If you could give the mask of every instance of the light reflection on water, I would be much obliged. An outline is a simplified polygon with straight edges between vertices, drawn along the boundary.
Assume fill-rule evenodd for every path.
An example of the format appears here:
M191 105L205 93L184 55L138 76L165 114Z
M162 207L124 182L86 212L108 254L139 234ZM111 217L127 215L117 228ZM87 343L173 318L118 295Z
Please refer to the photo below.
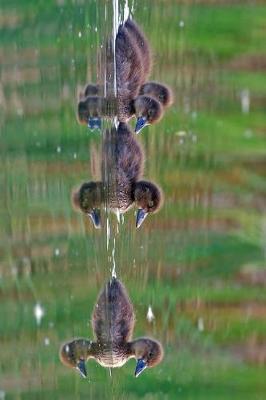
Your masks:
M107 250L108 228L96 232L89 220L72 210L70 195L76 184L90 179L91 146L101 143L101 136L78 125L76 119L77 94L86 81L95 82L103 75L97 76L98 49L112 28L112 4L102 2L76 3L33 2L5 3L1 5L0 36L1 80L0 84L1 170L1 220L0 269L1 317L0 398L121 398L174 399L179 395L185 398L262 398L265 388L266 333L265 316L265 95L264 56L266 7L253 3L237 6L167 2L134 2L134 18L143 27L155 53L152 78L169 84L175 92L175 104L159 124L143 131L140 138L146 153L145 176L159 182L165 194L165 203L161 211L145 222L141 230L136 231L134 211L126 214L118 232L116 216L109 214L110 240ZM90 314L98 292L111 273L113 264L113 250L117 274L127 288L137 316L136 335L146 334L160 339L165 349L165 360L135 381L133 361L109 375L109 371L89 362L89 383L60 364L57 351L65 338L77 336L91 337Z

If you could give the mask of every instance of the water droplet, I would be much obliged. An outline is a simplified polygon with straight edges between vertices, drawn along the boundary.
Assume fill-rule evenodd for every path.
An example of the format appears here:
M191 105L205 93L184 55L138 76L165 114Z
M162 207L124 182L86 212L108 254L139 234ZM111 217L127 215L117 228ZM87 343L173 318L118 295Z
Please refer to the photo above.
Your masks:
M45 312L43 307L39 304L41 303L36 303L36 305L34 307L34 315L38 326L39 324L40 326L41 321L44 316Z
M242 113L249 113L250 107L250 94L248 89L245 89L241 91L240 95L241 107Z
M44 344L45 346L49 346L50 344L50 339L47 337L45 337L44 340Z
M204 331L204 322L202 317L201 316L198 320L197 325L198 329L200 332Z
M176 135L180 137L183 137L187 135L187 132L185 131L180 131L176 132Z
M146 317L148 321L149 322L151 323L155 318L154 313L153 313L151 305L149 305Z

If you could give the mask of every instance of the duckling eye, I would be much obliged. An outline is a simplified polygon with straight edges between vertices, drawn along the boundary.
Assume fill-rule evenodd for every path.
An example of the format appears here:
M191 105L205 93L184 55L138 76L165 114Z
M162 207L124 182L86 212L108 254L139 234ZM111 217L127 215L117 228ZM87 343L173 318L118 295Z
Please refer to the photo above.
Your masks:
M148 116L148 118L152 118L153 116L153 111L152 110L148 110L147 114Z
M149 352L148 356L150 359L153 355L153 353L151 352Z
M154 202L153 201L149 201L148 203L148 207L151 208L154 206Z

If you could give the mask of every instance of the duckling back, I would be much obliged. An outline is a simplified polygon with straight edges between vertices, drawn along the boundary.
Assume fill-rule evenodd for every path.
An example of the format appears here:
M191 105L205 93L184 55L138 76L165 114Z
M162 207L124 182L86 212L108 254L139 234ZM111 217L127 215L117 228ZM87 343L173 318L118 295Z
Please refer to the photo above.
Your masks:
M142 86L145 81L145 77L140 51L136 43L132 38L124 25L120 25L116 38L115 45L116 70L117 92L119 104L119 113L118 117L120 121L126 121L132 114L132 100L137 96L141 86Z
M133 332L135 319L133 307L131 303L125 288L119 280L113 277L104 287L101 292L95 305L92 317L92 325L98 344L107 347L111 344L115 348L122 346L128 341L131 340Z
M140 146L136 140L128 125L124 123L119 123L118 128L112 128L111 130L107 130L105 137L103 148L102 173L104 183L106 188L107 204L110 209L118 209L122 212L125 212L133 203L133 189L136 181L138 180L142 173L143 165L143 154Z
M142 64L143 68L144 78L145 82L146 80L150 74L152 65L152 59L151 50L148 41L145 36L144 34L136 23L136 22L129 18L125 22L124 26L127 30L133 40L138 48L140 53L140 60Z

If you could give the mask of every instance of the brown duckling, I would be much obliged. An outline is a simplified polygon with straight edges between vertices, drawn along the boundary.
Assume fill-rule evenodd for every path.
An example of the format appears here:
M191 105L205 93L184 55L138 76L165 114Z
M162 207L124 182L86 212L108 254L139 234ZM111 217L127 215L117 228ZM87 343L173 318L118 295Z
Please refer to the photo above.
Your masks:
M85 365L86 361L92 358L97 362L104 367L114 368L123 366L130 358L135 358L137 362L135 372L136 377L140 375L147 367L153 367L160 363L163 357L163 350L161 344L156 340L146 337L140 338L132 341L132 337L135 323L134 309L124 286L118 279L113 277L103 288L94 307L92 318L92 325L95 341L93 341L83 338L74 339L66 343L61 347L59 355L61 360L64 365L77 369L83 377L87 376L86 366Z
M117 90L117 104L114 108L114 99L107 94L106 98L102 99L98 97L99 93L95 89L97 86L90 84L85 88L84 95L78 105L78 119L81 124L87 124L91 128L100 127L99 121L100 117L111 117L117 114L118 120L126 123L136 112L139 116L142 111L147 117L147 123L152 123L159 119L159 115L161 112L160 104L155 104L155 100L148 102L147 99L140 99L135 103L134 99L138 96L140 88L144 84L151 67L151 59L149 46L147 41L143 34L137 26L132 20L127 20L124 25L120 25L116 36L115 45L116 76ZM110 57L110 41L108 41L106 47L106 60L112 60L106 63L106 76L112 76L112 64L114 57Z
M102 204L106 204L111 211L124 213L132 206L134 202L139 209L136 218L136 227L140 227L146 216L159 210L162 204L162 196L161 191L158 186L151 182L140 180L143 172L143 153L141 148L127 124L123 123L119 123L118 127L107 130L103 144L102 159L102 178L103 182L90 182L82 184L78 190L73 192L72 200L75 207L91 217L95 227L100 227L101 223L100 218L100 208Z
M117 114L119 121L127 122L134 114L137 118L135 132L138 133L144 126L158 122L163 117L164 108L171 105L173 98L170 88L160 83L154 82L143 83L150 69L151 63L150 49L146 39L133 20L127 20L124 25L120 25L116 40L116 66L117 88L117 101L114 97L101 98L94 95L90 95L81 99L78 105L78 119L80 123L87 124L92 129L100 127L100 117L110 117ZM95 85L89 84L85 90L85 94L96 94Z
M78 109L78 119L81 124L87 124L91 128L100 127L100 117L112 117L116 115L120 121L127 121L131 114L132 107L131 102L137 95L141 86L144 84L145 80L140 52L134 41L131 37L124 25L120 25L116 37L115 42L116 84L117 98L115 103L114 95L109 89L105 98L95 97L95 85L89 84L84 91L84 98L79 100ZM106 86L110 89L114 84L108 81L109 77L113 76L114 72L113 59L114 61L112 41L108 40L106 44L106 73L107 79Z

